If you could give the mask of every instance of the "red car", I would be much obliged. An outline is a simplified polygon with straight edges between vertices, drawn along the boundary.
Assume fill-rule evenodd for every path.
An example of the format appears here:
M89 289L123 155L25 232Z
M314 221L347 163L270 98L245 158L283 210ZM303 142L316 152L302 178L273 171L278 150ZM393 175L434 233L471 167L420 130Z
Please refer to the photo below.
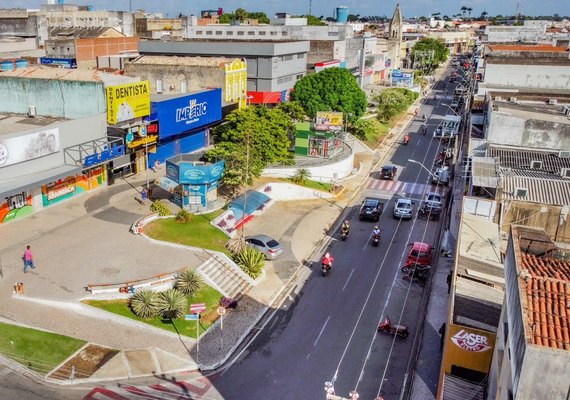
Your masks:
M415 242L410 244L411 248L406 262L403 268L407 269L411 265L415 265L413 264L424 266L431 265L432 257L432 246L426 243L420 242Z

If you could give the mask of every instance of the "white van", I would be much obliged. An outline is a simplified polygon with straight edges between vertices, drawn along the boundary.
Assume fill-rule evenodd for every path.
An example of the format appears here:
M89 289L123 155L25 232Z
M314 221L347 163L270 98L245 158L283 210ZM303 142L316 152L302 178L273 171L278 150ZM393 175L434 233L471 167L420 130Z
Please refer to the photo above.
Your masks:
M448 166L444 166L442 167L438 167L432 176L432 183L435 184L439 184L448 185L450 177L449 171L449 167Z

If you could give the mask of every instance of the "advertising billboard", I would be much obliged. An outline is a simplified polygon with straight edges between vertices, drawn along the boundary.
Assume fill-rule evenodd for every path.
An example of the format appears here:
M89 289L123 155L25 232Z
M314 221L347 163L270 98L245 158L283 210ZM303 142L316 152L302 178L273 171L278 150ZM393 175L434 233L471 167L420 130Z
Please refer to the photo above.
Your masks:
M40 64L49 65L54 65L66 68L77 68L76 59L74 58L56 58L44 57L40 57Z
M336 112L320 111L316 113L315 124L315 130L325 131L338 130L342 130L343 124L343 112Z
M207 90L209 91L200 92L161 101L152 102L152 114L159 120L159 136L161 139L205 126L221 120L222 116L221 103L221 89Z
M107 122L112 125L139 117L149 116L150 112L150 85L148 81L137 82L114 86L107 87Z
M449 328L445 350L443 357L442 368L445 373L451 373L451 369L454 365L484 373L488 373L493 353L495 341L495 334L490 332L473 328L452 324Z
M396 69L392 71L392 85L394 86L405 87L412 87L413 85L414 80L413 73L405 73L397 69Z
M0 168L52 154L60 152L60 144L59 131L57 128L53 128L16 137L0 139Z

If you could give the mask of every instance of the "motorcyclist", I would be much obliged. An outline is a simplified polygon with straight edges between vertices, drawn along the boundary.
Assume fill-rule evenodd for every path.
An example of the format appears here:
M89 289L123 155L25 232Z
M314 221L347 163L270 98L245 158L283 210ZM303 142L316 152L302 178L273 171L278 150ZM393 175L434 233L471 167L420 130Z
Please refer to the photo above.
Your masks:
M381 233L381 231L378 226L374 226L373 231L372 233L373 237L379 237Z
M407 134L404 137L404 144L408 144L410 140L410 136L409 133L405 133Z
M350 224L347 218L343 223L341 230L341 233L347 235L347 237L350 229Z
M424 125L422 127L422 136L425 136L427 132L427 127L428 126Z
M327 269L332 268L332 264L334 260L334 259L330 254L328 251L323 257L322 262L323 267L326 267Z
M423 114L422 119L424 122L427 121L427 117L426 114Z

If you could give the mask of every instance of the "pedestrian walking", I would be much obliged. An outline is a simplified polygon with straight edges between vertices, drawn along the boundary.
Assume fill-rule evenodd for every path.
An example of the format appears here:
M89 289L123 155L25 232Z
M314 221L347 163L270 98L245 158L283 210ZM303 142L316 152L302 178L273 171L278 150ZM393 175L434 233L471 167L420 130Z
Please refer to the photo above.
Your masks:
M33 260L33 256L30 245L28 245L25 250L23 258L24 258L24 273L27 273L29 268L35 269L34 261Z
M141 201L144 206L146 201L148 197L148 195L147 191L144 187L141 192Z
M443 348L445 335L446 327L446 323L444 322L441 326L438 332L440 335L440 348Z
M452 279L452 271L450 271L447 277L448 293L449 295L450 293L450 291Z

